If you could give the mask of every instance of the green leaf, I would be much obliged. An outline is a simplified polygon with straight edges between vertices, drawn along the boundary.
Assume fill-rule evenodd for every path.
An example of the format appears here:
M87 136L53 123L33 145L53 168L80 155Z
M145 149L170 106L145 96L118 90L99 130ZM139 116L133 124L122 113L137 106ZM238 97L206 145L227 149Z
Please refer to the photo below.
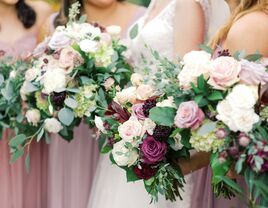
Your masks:
M101 149L101 153L104 154L106 154L110 152L112 149L110 146L106 145Z
M130 37L131 39L135 39L137 37L139 28L138 24L135 24L130 31Z
M77 88L66 88L66 91L74 93L79 93L79 89Z
M124 168L126 171L127 182L132 182L140 180L140 178L138 178L138 177L133 170L133 168Z
M213 51L209 46L202 44L199 46L200 49L210 54L213 54Z
M16 161L18 161L16 160L23 156L24 152L24 148L22 148L18 150L17 149L14 153L13 151L11 158L10 163L14 163Z
M200 90L204 91L205 89L206 82L203 75L202 75L198 77L197 81L197 85Z
M208 100L212 101L216 101L224 99L223 98L223 97L222 93L218 91L213 91L215 92L211 92L213 93L208 96Z
M27 174L29 174L30 170L30 157L29 152L26 156L25 161L25 166Z
M221 176L225 176L228 171L230 170L231 166L231 162L228 160L227 160L224 162L220 162L218 159L218 153L213 153L211 156L210 161L210 165L212 169L213 172L212 183L215 184L219 183L222 180L218 177Z
M155 122L156 124L166 126L172 126L174 124L174 120L176 113L176 109L169 107L155 107L150 110L149 118Z
M242 189L238 184L228 177L226 176L215 176L218 178L222 181L224 182L238 193L241 194L243 194L243 190Z
M241 172L243 168L243 163L244 163L246 159L246 155L244 153L243 156L242 154L237 162L236 161L235 169L238 174L241 173Z
M83 85L89 85L94 83L95 82L91 79L85 76L81 76L80 79Z
M27 138L26 137L24 134L20 134L16 136L9 141L9 145L12 147L17 147L25 142Z
M249 55L248 55L244 58L249 61L255 62L259 60L263 57L261 54L251 54Z
M45 133L43 126L37 136L37 142L39 142L42 138L44 134L44 131Z
M197 97L196 95L194 99L195 103L199 105L199 102L200 104L203 98L203 95L198 95Z
M125 68L120 68L115 72L118 73L126 73L130 72L130 70Z
M0 87L4 82L5 81L4 78L3 74L0 74Z
M59 111L58 116L59 120L65 125L68 126L72 123L74 119L74 115L73 111L69 110L71 109L65 108L63 108Z
M1 89L1 92L3 96L6 100L10 100L12 98L13 94L13 88L10 82L8 82L5 88Z
M69 97L70 98L65 99L64 104L65 102L65 105L71 108L72 109L73 109L77 108L78 104L76 100Z
M264 139L268 140L268 134L266 130L264 130L266 129L260 126L258 126L257 129L258 131Z

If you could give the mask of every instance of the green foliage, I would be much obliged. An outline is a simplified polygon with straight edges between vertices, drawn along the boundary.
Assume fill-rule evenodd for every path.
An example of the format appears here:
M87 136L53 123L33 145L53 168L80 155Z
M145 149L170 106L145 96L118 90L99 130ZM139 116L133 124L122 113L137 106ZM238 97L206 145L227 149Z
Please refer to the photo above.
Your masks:
M174 119L176 114L176 110L175 108L167 107L155 107L150 110L150 113L149 118L155 122L156 124L166 126L172 126L174 123Z

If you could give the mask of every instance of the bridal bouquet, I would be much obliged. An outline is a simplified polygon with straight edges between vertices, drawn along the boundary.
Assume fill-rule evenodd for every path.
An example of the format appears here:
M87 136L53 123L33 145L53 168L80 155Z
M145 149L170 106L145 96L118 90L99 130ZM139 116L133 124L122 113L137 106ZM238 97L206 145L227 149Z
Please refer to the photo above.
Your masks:
M70 13L70 22L65 26L61 26L57 27L53 35L42 42L33 52L32 65L25 73L24 82L20 90L21 97L25 104L26 113L21 125L18 124L18 132L17 136L10 140L10 144L14 160L23 154L25 149L29 150L32 140L40 141L43 137L49 143L49 135L52 133L61 135L65 139L70 141L73 137L73 130L75 126L79 125L82 119L93 126L93 119L95 115L102 115L107 106L107 103L111 101L116 89L124 85L128 82L130 74L130 68L124 58L123 54L126 49L119 41L118 36L121 30L116 26L104 28L96 24L84 23L85 17L81 17L78 23L75 19L75 13L79 5L74 4Z
M155 55L161 60L153 66L159 65L159 72L155 78L163 81L148 79L139 73L132 74L131 79L132 86L117 92L113 100L109 105L104 117L95 117L95 123L101 133L100 138L106 138L106 143L102 149L102 153L106 153L110 152L110 158L112 162L125 170L128 181L143 180L146 190L151 196L153 201L157 201L159 193L164 195L167 200L175 201L177 196L182 199L181 194L185 182L181 170L177 161L180 158L189 158L191 146L189 142L190 136L190 129L178 128L180 120L184 113L177 111L177 106L181 102L180 98L185 99L189 95L179 90L178 84L173 85L180 70L180 67L165 59L160 58L155 51ZM196 129L204 119L197 105L191 102L192 107L196 109L198 113L192 117L192 121L187 124ZM168 70L160 71L168 68Z
M21 101L20 97L19 90L23 83L23 74L27 69L28 65L26 61L17 61L10 57L5 57L3 56L0 61L0 138L5 128L14 128L18 122L22 122L22 112Z
M203 51L189 53L183 58L184 65L178 77L181 88L189 91L194 95L194 101L200 107L204 114L204 118L203 125L197 129L192 129L190 142L193 148L198 151L212 152L211 161L211 165L213 172L212 184L217 195L222 194L226 197L230 197L234 194L243 194L241 188L232 180L226 177L227 172L234 169L235 173L244 177L249 189L250 198L250 204L258 204L263 206L267 206L267 199L268 195L267 191L268 185L267 181L268 173L267 164L268 148L267 141L268 135L267 130L267 94L268 74L264 65L261 61L261 55L257 54L246 56L238 52L232 58L227 50L219 52L216 57L212 57L211 54Z

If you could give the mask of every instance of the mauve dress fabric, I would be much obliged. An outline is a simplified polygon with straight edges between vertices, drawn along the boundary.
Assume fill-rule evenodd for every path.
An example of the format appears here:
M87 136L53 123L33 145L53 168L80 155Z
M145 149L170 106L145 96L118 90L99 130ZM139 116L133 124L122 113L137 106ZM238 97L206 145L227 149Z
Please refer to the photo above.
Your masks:
M57 135L51 135L51 143L48 148L48 173L47 208L86 208L87 203L90 193L91 187L99 156L98 144L97 140L93 137L94 131L89 128L87 124L81 123L74 131L74 139L69 143ZM53 23L57 13L51 15L50 20L50 32L54 32L54 27Z
M47 195L47 182L46 178L47 172L47 145L42 142L32 144L30 154L30 174L26 173L24 162L25 157L21 158L13 164L9 164L10 156L8 141L12 136L12 131L8 129L4 131L4 132L0 142L0 208L46 208ZM12 44L0 42L0 50L6 51L6 55L18 58L27 56L34 48L37 42L37 32L33 32L21 38Z

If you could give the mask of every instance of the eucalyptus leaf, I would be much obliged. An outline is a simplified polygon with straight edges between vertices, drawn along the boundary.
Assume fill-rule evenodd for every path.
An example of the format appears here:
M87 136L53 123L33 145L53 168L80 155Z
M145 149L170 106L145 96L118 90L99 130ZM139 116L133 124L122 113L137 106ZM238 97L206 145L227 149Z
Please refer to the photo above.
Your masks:
M30 172L30 157L29 153L28 153L25 158L25 166L27 174L31 173Z
M44 134L45 130L44 132L44 128L41 128L41 129L37 136L37 142L39 142L42 138Z
M65 99L64 104L65 102L65 105L71 108L72 109L73 109L77 108L78 104L76 100L69 97L70 98Z
M30 82L26 82L25 89L25 91L27 94L30 93L37 91L38 91L38 88Z
M207 122L204 124L198 129L197 134L199 136L203 136L215 130L217 125L217 123L215 122Z
M11 158L10 163L14 163L16 161L21 157L23 156L24 152L24 148L21 148L19 149L12 153L12 154Z
M130 37L131 39L135 39L137 37L139 28L138 24L135 24L130 31Z
M249 61L255 62L259 60L264 56L260 54L251 54L249 55L248 55L244 58L247 59Z
M5 81L4 78L3 74L0 74L0 87L4 82Z
M24 134L20 134L16 136L9 141L9 145L12 147L16 147L24 143L26 140L27 139L25 135Z
M80 90L77 88L67 88L66 91L74 93L79 93Z
M5 88L1 89L1 93L6 100L11 100L14 92L13 93L13 88L11 83L9 82L8 82Z
M58 116L59 120L65 125L68 126L72 123L74 119L74 115L73 111L69 110L71 109L65 108L63 108L59 111Z

